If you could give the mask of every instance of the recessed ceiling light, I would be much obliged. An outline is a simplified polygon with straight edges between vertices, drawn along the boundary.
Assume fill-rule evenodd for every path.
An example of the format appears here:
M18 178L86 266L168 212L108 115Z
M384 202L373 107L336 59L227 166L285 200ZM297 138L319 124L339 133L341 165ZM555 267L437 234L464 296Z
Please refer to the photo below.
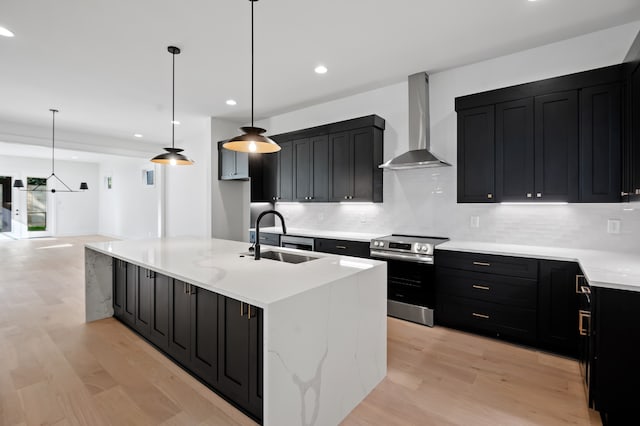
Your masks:
M73 156L70 158L75 160L79 158L79 157L74 155L75 156Z
M176 120L172 120L171 123L175 125L180 125L181 123L180 121Z
M323 74L327 73L328 70L326 66L322 65L318 65L314 70L317 74Z
M9 37L14 37L14 33L11 31L5 28L0 26L0 36Z
M238 104L237 103L234 99L228 99L227 101L226 99L226 104L230 106L234 106Z
M139 133L135 133L133 136L137 138L142 138L143 136L143 135Z
M530 2L534 2L538 0L536 0L527 0Z

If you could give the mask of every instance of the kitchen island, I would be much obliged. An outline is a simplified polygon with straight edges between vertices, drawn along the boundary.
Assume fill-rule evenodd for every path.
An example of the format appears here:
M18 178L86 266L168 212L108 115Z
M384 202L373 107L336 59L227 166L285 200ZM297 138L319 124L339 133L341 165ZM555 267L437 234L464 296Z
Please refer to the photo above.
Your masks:
M337 425L386 375L386 263L372 260L277 248L263 248L263 252L274 251L310 256L315 259L296 264L266 259L255 261L247 251L249 244L216 239L176 238L135 241L119 241L89 244L85 247L86 305L86 320L91 321L113 316L124 296L133 299L131 320L123 321L224 397L265 425ZM238 368L238 359L242 365L255 361L258 370L250 365L248 374L257 375L249 392L258 398L261 409L252 411L236 400L232 390L227 392L222 379L234 384L241 382L227 373ZM159 311L152 308L158 303L168 305L168 350L139 330L146 328L145 317L154 320ZM188 334L193 347L184 358L170 348L184 327L176 323L180 306L191 306L191 329ZM237 348L238 324L252 324L249 333L259 345L254 356L229 352ZM141 283L149 281L167 284L168 296L141 292ZM216 322L210 333L195 324L198 319L201 323ZM117 287L119 277L126 277L132 289ZM200 299L205 300L217 300L196 313ZM140 301L148 299L151 307L150 316ZM192 362L199 347L204 356ZM198 373L207 369L214 371L208 376ZM192 302L181 303L183 297Z

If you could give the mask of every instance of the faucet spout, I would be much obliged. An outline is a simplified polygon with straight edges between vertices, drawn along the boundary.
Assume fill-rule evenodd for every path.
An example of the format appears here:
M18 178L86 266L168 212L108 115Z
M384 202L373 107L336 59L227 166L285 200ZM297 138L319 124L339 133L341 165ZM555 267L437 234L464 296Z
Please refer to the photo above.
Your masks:
M287 234L285 220L281 213L275 210L268 210L261 213L256 220L255 233L255 239L254 256L255 260L261 260L260 245L260 222L263 217L268 214L273 214L279 217L282 225L283 234Z

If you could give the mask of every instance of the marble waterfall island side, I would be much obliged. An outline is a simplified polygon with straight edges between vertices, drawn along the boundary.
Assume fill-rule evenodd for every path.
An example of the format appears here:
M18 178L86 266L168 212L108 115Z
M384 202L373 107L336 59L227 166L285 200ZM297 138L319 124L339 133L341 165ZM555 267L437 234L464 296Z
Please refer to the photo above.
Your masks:
M263 425L337 425L386 376L386 263L372 260L270 247L262 249L310 255L318 258L298 265L266 259L256 261L248 256L240 257L247 249L247 243L213 239L177 238L136 241L122 241L87 244L85 253L86 297L86 319L90 321L113 316L113 258L118 259L225 297L262 309L262 377Z

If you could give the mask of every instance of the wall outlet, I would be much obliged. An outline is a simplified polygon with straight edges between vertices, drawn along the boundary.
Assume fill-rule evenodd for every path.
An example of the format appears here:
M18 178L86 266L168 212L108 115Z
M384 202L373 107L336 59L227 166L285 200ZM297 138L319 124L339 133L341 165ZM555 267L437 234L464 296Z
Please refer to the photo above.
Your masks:
M479 228L480 226L479 216L472 215L471 217L470 215L470 227L473 228Z
M608 219L607 224L607 232L610 234L619 234L620 232L621 224L621 220L617 219Z

